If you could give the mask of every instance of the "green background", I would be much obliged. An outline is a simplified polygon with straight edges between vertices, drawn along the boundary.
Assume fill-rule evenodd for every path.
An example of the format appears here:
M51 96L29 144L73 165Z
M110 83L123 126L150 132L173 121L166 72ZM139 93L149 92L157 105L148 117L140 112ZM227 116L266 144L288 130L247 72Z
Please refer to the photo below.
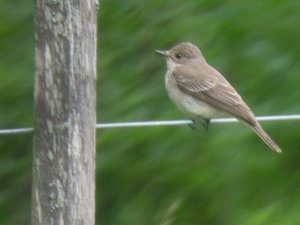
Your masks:
M123 128L97 130L97 205L96 214L97 224L106 225L122 224L195 225L287 225L300 224L300 158L299 121L272 121L261 124L285 152L281 155L273 153L249 128L240 123L212 124L207 133L201 126L194 132L188 126ZM175 0L101 0L98 20L98 59L97 110L98 122L113 122L186 119L169 100L164 88L164 75L166 68L164 60L154 53L154 49L166 49L182 41L189 41L199 46L208 62L222 72L257 115L293 114L300 112L300 60L300 1L258 0L249 1L241 0L224 1L218 0L187 1ZM33 60L33 1L21 0L17 1L1 0L0 5L0 128L32 127L33 118L32 104L34 71ZM30 224L32 145L32 134L0 135L0 225Z

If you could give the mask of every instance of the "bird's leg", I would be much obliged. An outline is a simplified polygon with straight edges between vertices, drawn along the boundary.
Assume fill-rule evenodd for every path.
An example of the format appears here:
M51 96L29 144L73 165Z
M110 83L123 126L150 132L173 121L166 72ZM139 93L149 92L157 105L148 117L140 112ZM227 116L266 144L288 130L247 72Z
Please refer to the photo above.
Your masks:
M202 119L201 122L205 130L208 131L208 128L210 123L210 119Z
M189 125L192 130L195 130L197 126L197 124L201 123L206 131L208 131L208 128L210 123L210 119L206 119L202 118L201 119L197 118L199 119L192 119L192 123L190 124Z
M189 127L193 130L197 129L196 128L197 123L196 120L192 119L192 123L189 124Z

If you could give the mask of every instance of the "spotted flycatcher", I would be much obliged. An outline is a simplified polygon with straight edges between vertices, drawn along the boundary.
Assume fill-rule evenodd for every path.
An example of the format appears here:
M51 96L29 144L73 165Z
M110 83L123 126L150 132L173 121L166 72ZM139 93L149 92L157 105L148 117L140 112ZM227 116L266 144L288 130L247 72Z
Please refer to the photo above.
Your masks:
M156 52L166 57L167 65L167 72L165 76L165 84L169 97L177 106L181 110L193 120L193 126L197 122L202 122L206 129L211 118L215 118L225 115L229 115L233 116L249 125L254 132L274 151L280 153L281 151L280 147L271 139L261 126L250 109L237 92L223 76L218 71L208 64L198 48L194 45L190 43L181 43L166 51L158 50Z

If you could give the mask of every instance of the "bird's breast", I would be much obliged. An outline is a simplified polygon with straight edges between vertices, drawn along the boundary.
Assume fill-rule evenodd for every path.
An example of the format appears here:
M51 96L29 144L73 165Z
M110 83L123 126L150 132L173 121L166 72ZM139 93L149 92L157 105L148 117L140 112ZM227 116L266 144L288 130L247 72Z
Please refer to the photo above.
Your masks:
M208 119L222 116L221 112L215 109L208 104L192 96L181 91L178 86L172 74L172 72L168 71L165 77L165 86L168 94L170 98L183 113L192 118L202 117L203 118Z

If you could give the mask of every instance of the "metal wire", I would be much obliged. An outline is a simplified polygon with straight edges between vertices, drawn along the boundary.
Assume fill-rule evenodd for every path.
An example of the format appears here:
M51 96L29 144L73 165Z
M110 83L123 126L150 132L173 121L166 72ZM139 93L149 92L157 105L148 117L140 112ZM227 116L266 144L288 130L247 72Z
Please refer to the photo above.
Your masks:
M194 123L190 120L174 120L172 121L149 121L133 122L113 123L105 123L97 124L96 127L99 128L108 128L127 127L134 127L155 126L164 126L183 125L190 124ZM300 120L300 114L295 114L297 115L288 115L268 116L262 116L256 117L258 121L262 121L287 120ZM237 122L239 121L235 118L214 118L216 119L211 119L210 123L226 123Z
M185 125L194 123L190 120L174 120L170 121L152 121L130 122L123 122L117 123L119 122L109 123L102 123L96 124L96 128L102 129L111 128L115 128L136 127L157 126L166 126ZM255 118L260 121L270 121L291 120L300 120L300 114L295 114L291 115L287 115L267 116L261 116ZM0 135L4 134L30 133L33 132L34 128L16 128L14 129L0 129ZM212 123L226 123L237 122L239 121L235 118L216 118L211 120Z
M33 128L16 128L12 129L1 129L0 131L0 135L3 134L12 134L23 133L27 133L31 132L29 133L33 132Z

